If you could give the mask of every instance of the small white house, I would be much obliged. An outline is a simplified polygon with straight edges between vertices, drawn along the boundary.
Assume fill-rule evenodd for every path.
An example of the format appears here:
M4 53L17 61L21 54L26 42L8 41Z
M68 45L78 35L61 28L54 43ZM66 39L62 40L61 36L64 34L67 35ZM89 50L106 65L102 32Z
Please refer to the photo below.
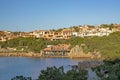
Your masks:
M78 36L78 32L72 32L72 36L76 36L74 37Z

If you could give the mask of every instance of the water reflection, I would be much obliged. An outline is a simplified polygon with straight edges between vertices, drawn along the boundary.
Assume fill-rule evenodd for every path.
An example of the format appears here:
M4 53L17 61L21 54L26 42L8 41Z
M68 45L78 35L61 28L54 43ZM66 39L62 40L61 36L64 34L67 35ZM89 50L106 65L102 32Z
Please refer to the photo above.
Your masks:
M77 59L76 61L76 59L60 58L43 58L45 59L41 58L34 58L18 57L0 57L0 80L9 80L13 77L17 75L31 76L31 77L35 79L37 78L39 74L42 69L47 69L45 68L54 66L58 67L63 66L65 70L66 71L72 68L68 65L77 65L77 63L81 60Z

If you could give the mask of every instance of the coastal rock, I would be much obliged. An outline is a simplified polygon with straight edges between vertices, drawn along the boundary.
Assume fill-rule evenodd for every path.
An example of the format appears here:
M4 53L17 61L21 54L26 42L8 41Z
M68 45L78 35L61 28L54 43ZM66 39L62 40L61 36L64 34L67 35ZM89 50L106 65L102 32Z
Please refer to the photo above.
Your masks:
M78 69L84 69L93 68L103 64L103 61L101 60L86 60L78 62Z
M79 45L81 46L77 45L71 49L69 54L67 55L71 58L86 58L97 59L101 59L101 56L99 51L95 49L93 52L85 52L85 48L86 48L88 47L84 44Z
M79 57L78 58L80 57L81 58L87 58L91 57L90 54L85 54L83 51L82 45L84 44L80 45L82 46L77 45L71 49L69 54L67 55L72 58L77 57L75 58Z

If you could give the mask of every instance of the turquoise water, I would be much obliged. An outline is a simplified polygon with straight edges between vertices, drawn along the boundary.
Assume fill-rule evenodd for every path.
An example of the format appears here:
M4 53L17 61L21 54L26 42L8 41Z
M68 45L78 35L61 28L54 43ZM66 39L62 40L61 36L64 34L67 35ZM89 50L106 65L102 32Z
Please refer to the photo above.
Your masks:
M18 75L29 76L27 77L31 76L34 80L35 79L39 76L39 74L42 69L47 69L45 68L55 66L57 67L64 66L65 71L69 70L70 69L72 68L68 65L77 65L77 63L81 60L77 59L76 61L76 59L60 58L43 58L45 59L39 58L34 58L18 57L0 57L0 80L9 80L14 77Z

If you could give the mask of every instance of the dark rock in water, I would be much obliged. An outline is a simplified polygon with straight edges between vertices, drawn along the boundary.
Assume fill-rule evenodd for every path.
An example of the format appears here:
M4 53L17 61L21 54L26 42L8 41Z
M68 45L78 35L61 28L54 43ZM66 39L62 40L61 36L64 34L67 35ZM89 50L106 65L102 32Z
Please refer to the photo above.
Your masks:
M93 68L98 66L104 63L103 62L102 60L84 60L86 61L82 61L78 62L78 69L82 69Z
M78 65L72 65L72 67L71 65L72 69L78 69Z

